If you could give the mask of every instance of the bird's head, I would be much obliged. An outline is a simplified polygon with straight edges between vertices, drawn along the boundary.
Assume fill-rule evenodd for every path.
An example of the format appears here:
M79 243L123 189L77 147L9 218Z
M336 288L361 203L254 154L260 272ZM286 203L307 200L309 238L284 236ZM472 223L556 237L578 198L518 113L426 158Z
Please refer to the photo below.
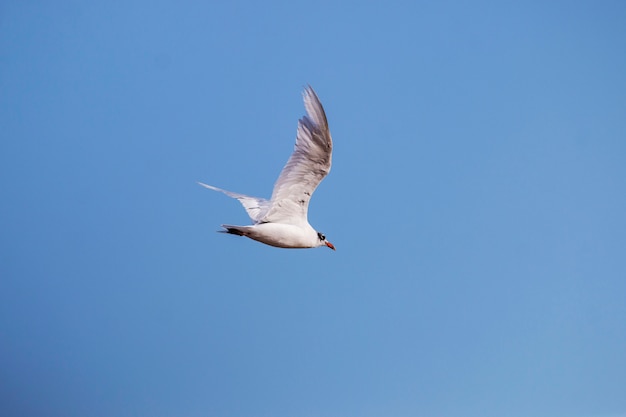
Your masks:
M333 244L327 241L325 235L319 232L317 234L319 241L319 246L323 246L324 245L332 249L333 250L335 250L335 248Z

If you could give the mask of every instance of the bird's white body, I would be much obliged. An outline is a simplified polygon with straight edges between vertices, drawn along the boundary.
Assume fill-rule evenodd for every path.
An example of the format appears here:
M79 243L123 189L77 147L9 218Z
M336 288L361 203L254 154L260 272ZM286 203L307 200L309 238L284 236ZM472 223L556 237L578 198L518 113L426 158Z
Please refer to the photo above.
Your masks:
M325 243L320 243L317 233L308 223L304 226L300 226L278 223L262 223L257 225L245 226L238 226L222 225L227 230L233 230L233 228L242 233L242 235L271 246L283 248L312 248L325 245ZM227 233L233 234L233 231Z
M307 221L308 207L311 196L321 181L330 172L332 155L332 141L325 113L320 100L310 86L305 89L303 96L307 115L299 119L295 149L277 180L270 200L227 191L204 183L198 183L209 189L222 192L231 197L238 199L255 224L248 226L222 225L225 233L247 237L272 246L284 248L309 248L326 246L334 250L334 246L326 240L324 235L314 230Z

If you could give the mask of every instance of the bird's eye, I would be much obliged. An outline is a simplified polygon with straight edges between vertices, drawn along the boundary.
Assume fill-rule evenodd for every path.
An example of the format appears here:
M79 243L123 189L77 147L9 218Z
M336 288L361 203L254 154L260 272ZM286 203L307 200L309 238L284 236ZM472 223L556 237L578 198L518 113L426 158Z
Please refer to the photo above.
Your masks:
M325 236L321 233L318 232L318 238L322 241L326 240L325 239Z

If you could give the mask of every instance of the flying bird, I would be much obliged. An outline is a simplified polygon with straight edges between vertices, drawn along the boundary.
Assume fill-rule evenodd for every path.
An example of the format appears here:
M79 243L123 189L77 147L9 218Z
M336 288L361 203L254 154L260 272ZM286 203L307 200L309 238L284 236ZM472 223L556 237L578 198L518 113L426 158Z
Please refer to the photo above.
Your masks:
M307 86L302 94L307 115L299 119L295 146L294 150L275 183L270 200L232 192L199 182L200 185L212 190L221 192L240 201L254 224L247 226L241 226L224 224L221 232L246 237L275 247L286 248L311 248L325 246L335 250L334 245L327 241L325 235L315 230L309 223L307 217L309 202L313 193L319 184L330 171L332 155L332 140L325 112L317 95L311 86Z

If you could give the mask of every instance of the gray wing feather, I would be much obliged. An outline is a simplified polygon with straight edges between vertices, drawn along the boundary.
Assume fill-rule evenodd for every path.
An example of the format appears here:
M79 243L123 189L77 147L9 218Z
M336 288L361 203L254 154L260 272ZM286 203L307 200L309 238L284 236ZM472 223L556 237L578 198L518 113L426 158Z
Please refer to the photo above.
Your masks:
M198 183L199 185L212 190L221 192L232 198L238 199L245 209L251 219L255 224L261 222L263 218L267 213L270 207L270 201L262 198L254 197L232 192L199 182Z
M332 155L332 139L324 109L317 95L311 87L307 86L302 94L307 114L299 120L295 147L294 151L284 167L275 184L271 200L271 205L264 219L266 221L279 221L299 224L307 221L307 215L310 198L319 184L330 171Z

